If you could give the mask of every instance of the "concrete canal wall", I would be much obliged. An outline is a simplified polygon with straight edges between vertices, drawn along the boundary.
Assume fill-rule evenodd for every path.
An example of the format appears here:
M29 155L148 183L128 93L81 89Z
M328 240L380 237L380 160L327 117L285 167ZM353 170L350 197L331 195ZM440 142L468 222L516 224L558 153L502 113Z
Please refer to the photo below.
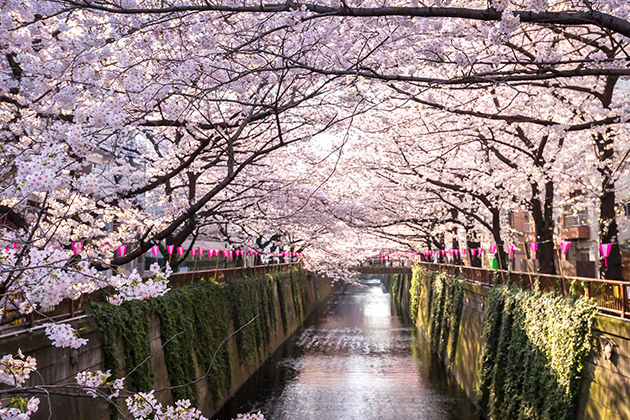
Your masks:
M594 326L595 339L591 353L585 363L583 370L576 416L576 420L630 420L630 322L600 314L596 316ZM477 402L479 397L480 373L483 343L482 338L489 305L489 288L463 282L463 302L455 349L452 349L453 341L449 340L447 349L441 355L445 359L450 356L448 363L444 360L451 374L473 402ZM430 339L430 286L425 278L420 288L416 321L417 330L429 343ZM411 279L411 274L399 275L396 285L390 276L388 282L396 300L400 302L403 309L409 310Z
M147 363L127 380L127 384L137 389L147 388L160 389L183 383L187 379L203 376L209 366L201 362L210 359L219 343L248 321L251 314L259 314L258 318L239 333L231 336L223 346L208 378L187 389L166 390L155 394L160 402L172 404L174 399L191 398L207 417L211 417L247 380L287 338L293 334L303 321L331 292L331 281L302 271L261 277L255 280L232 280L223 286L212 282L175 289L166 295L173 294L169 303L161 297L150 303L140 302L131 309L97 308L93 314L80 316L70 322L89 343L77 350L56 348L51 346L41 327L0 336L0 354L15 354L18 349L37 359L37 374L31 374L30 385L73 383L77 372L89 369L112 369L117 377L125 376L134 360L144 360L146 355L152 355ZM63 397L51 395L52 419L77 420L94 420L115 418L105 400L80 397ZM31 418L36 420L49 418L48 401L40 394L39 412ZM199 294L216 297L207 301L208 308L193 308L199 301ZM175 305L181 313L174 319L159 309L171 309ZM194 317L209 313L212 317L203 323ZM179 333L181 328L182 334L166 344L173 331ZM204 338L202 345L193 341ZM188 376L182 373L188 367Z

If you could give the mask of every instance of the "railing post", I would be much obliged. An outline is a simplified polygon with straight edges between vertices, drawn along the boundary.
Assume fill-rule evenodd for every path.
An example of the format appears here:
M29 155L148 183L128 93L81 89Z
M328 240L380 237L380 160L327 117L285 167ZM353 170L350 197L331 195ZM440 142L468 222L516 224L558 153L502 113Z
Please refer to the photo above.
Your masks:
M621 310L621 317L622 319L626 317L626 314L628 310L628 302L627 287L625 283L620 283L619 286L621 288L620 293L622 301Z

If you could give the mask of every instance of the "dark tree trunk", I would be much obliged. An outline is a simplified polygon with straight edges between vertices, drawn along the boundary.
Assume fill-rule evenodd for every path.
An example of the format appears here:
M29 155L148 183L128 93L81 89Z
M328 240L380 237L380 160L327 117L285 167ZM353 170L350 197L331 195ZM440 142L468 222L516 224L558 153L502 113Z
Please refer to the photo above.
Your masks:
M614 176L612 168L612 160L614 153L614 145L615 133L609 129L604 136L600 133L594 136L597 148L598 158L601 164L598 169L602 178L602 194L600 197L600 216L599 235L600 243L608 243L612 244L609 256L605 262L604 258L600 258L600 269L601 277L608 279L623 280L623 268L621 254L618 239L618 227L616 222L615 195L615 189ZM618 80L618 76L609 76L601 99L602 105L606 108L610 108L615 87Z
M495 243L497 247L497 254L499 269L505 270L507 267L505 257L505 253L503 249L504 245L501 235L500 210L496 209L491 209L492 217L492 232Z
M453 256L453 264L458 265L462 265L461 257L458 253L454 253ZM456 236L453 236L452 243L452 249L457 250L459 250L459 242Z
M608 244L612 244L609 256L606 260L601 255L600 262L600 270L602 278L618 280L623 280L623 268L621 254L618 239L618 227L616 222L614 181L604 176L602 177L603 185L603 192L600 198L600 243Z
M598 159L602 164L598 169L601 175L602 187L602 192L600 198L600 213L599 236L600 243L608 243L612 244L609 256L606 261L600 255L600 269L601 277L608 279L623 280L623 269L620 249L618 241L618 227L616 222L615 199L615 186L614 179L611 172L611 165L614 152L613 144L614 140L614 133L607 132L606 135L598 134L595 138L598 154Z
M481 262L481 258L479 258L478 253L475 253L475 257L473 259L471 251L469 250L478 248L480 246L480 242L476 240L468 240L467 238L467 250L469 258L470 256L471 266L476 267L480 267L482 266Z
M531 208L535 226L536 239L538 243L538 249L536 254L536 258L539 263L539 273L556 275L555 257L555 253L553 237L554 224L553 217L553 202L554 186L553 181L548 180L545 184L544 206L541 202L538 196L538 189L537 184L532 184L532 193Z

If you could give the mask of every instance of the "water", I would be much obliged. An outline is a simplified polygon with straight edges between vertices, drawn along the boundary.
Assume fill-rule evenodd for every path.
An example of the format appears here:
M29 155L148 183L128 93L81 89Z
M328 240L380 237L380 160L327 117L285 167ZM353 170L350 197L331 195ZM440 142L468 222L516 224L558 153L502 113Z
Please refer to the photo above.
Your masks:
M425 339L418 337L409 322L394 314L399 312L380 283L372 281L363 288L351 287L342 294L333 295L276 353L239 391L217 416L215 420L229 420L238 414L260 409L266 419L279 420L403 420L407 419L448 420L479 420L474 409L461 389L457 387L430 351Z

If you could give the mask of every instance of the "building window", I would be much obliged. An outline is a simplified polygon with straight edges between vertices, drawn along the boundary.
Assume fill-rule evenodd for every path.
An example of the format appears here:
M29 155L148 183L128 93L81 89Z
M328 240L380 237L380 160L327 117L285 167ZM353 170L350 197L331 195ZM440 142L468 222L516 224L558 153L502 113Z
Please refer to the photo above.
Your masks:
M630 203L626 203L624 206L624 210L625 216L629 216L630 218Z
M567 228L572 227L587 226L589 225L588 220L588 210L580 210L576 215L568 216L564 216L564 227Z

